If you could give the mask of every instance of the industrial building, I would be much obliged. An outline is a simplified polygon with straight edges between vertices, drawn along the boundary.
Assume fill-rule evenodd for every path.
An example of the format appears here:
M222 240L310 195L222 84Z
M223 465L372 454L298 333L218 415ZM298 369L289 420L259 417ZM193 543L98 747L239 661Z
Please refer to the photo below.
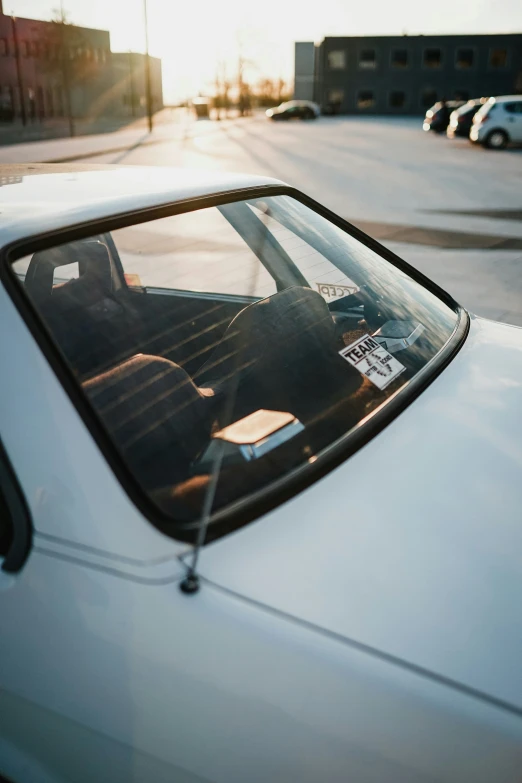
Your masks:
M28 123L72 115L76 119L138 117L146 114L145 55L135 53L112 53L109 32L66 24L14 17L3 14L0 0L0 122L9 123L21 120ZM150 57L152 105L153 112L163 108L161 60Z
M462 99L505 94L522 93L522 34L493 34L489 35L437 35L354 37L327 37L318 45L308 42L295 43L295 98L316 100L325 113L356 114L420 114L440 99Z

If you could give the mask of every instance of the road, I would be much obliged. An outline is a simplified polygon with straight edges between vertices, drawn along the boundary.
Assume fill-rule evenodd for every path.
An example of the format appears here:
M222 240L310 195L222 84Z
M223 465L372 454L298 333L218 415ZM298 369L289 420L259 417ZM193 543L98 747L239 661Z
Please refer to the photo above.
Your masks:
M63 142L58 148L46 147L46 159L64 159L87 155L85 162L178 166L263 174L279 178L299 188L377 238L452 293L457 300L477 314L522 325L522 148L493 153L473 146L466 140L451 140L422 132L418 118L321 118L314 122L270 123L261 116L219 122L207 120L196 121L178 114L173 122L162 122L151 137L141 131L127 131L127 136L108 134L103 148L103 136L89 141L71 140L74 149ZM26 157L36 154L30 150L21 153ZM108 148L110 153L93 154ZM0 159L6 160L4 147Z

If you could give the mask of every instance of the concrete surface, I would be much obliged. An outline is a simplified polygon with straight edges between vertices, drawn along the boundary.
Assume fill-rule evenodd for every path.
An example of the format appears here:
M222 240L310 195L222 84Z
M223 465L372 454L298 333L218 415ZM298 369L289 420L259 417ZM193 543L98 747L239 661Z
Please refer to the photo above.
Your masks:
M260 115L252 118L197 122L182 111L169 122L160 123L151 136L140 129L97 136L0 148L0 162L83 159L87 162L182 166L264 174L280 178L294 185L370 233L452 293L464 305L480 315L522 325L522 149L493 152L471 145L466 139L452 140L423 132L418 118L322 118L314 122L271 123Z

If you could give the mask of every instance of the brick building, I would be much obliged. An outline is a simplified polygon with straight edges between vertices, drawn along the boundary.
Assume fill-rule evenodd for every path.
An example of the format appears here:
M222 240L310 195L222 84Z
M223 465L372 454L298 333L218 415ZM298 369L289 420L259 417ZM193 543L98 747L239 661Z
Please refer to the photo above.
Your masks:
M107 117L142 116L146 110L145 75L145 56L141 54L123 54L111 52L109 32L72 25L13 17L3 14L0 0L0 123L23 119L29 122L68 116L69 110L76 119ZM161 60L150 57L153 110L157 111L163 106Z
M522 92L522 34L492 34L486 35L391 36L367 37L327 37L314 49L312 58L309 48L303 50L303 44L296 44L296 61L295 98L308 97L310 90L310 77L313 71L313 96L326 112L347 114L362 113L385 114L419 114L441 98L471 98Z

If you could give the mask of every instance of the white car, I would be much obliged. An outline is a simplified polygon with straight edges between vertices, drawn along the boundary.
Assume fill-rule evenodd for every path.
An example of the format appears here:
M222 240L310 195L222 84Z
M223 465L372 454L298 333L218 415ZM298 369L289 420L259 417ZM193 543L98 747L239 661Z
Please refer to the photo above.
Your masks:
M503 149L510 143L522 143L522 95L513 95L509 96L491 97L479 110L474 116L469 138L473 142L478 142L491 149Z
M385 248L293 188L271 179L159 169L27 166L3 169L0 192L0 436L0 775L15 783L168 783L340 783L513 783L522 770L522 481L522 330L471 316L441 289Z

